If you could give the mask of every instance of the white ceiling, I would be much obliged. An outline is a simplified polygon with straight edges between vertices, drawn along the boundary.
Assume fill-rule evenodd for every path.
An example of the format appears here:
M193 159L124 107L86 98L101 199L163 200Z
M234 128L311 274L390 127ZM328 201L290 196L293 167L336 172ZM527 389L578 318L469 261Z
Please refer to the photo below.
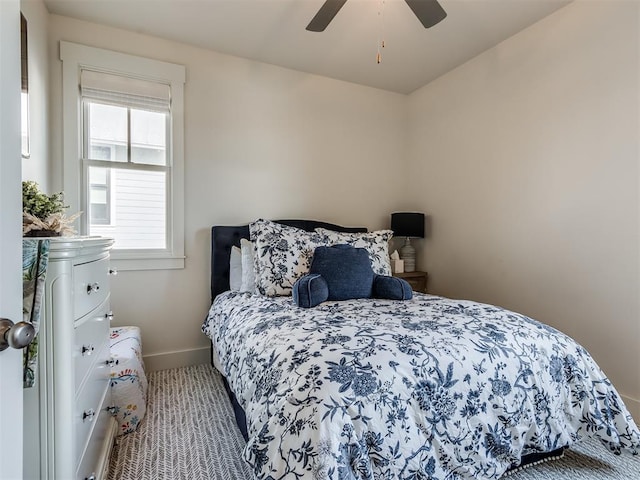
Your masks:
M378 13L381 4L380 0L348 0L325 31L321 33L308 32L304 29L325 0L44 0L49 12L165 38L237 56L391 91L408 94L569 3L572 0L438 0L448 15L442 22L429 29L423 27L403 0L383 0L382 22ZM377 42L383 32L385 42L381 64L376 63Z

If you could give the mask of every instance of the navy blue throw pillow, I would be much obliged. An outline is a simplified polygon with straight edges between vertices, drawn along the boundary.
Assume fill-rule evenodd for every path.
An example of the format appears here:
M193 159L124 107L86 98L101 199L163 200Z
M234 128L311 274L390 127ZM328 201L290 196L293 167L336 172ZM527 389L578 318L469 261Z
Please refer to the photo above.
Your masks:
M316 247L309 273L322 275L328 286L328 300L343 300L363 298L371 298L374 274L368 252L363 248L356 248L346 244L344 245L324 246Z
M399 278L390 276L376 275L373 284L373 297L381 299L402 300L408 300L412 298L412 289L410 285L406 280Z
M314 307L328 299L328 287L326 281L318 274L308 274L298 279L294 284L292 294L294 303L298 306L304 308L309 308Z

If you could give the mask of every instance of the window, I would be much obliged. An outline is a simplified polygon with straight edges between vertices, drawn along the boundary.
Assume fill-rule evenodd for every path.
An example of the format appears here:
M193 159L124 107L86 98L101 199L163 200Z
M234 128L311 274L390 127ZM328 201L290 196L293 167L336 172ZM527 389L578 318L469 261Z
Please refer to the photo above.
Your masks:
M118 269L182 268L184 264L183 203L183 97L184 67L61 41L61 57L63 61L64 131L77 132L64 138L65 173L64 182L65 200L76 210L83 210L81 234L107 236L115 239L112 259Z
M89 208L90 226L94 226L111 225L111 209L112 205L111 198L111 169L96 167L89 167Z
M168 244L167 213L167 191L171 190L171 169L170 154L167 149L170 120L169 89L161 84L150 84L125 77L85 70L81 71L81 82L83 150L83 169L86 173L88 188L86 202L89 220L86 232L90 235L110 236L115 239L115 248L133 250L166 249Z

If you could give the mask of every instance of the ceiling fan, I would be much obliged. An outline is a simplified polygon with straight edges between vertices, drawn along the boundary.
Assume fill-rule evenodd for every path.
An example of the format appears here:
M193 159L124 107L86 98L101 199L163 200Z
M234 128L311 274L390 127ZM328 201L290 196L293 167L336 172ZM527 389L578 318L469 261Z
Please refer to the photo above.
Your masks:
M440 5L437 0L405 0L408 5L426 29L435 25L445 18L447 14ZM325 2L305 29L315 32L321 32L325 30L328 25L346 2L346 0L326 0Z

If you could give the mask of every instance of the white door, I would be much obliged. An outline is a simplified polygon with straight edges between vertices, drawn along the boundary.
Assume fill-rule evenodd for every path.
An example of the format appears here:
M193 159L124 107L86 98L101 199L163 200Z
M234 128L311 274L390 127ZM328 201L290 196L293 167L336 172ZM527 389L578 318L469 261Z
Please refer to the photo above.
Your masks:
M20 123L20 23L19 0L0 0L0 316L17 322L22 320L21 246L21 164ZM22 351L10 348L0 352L0 480L17 480L22 478L23 450Z

